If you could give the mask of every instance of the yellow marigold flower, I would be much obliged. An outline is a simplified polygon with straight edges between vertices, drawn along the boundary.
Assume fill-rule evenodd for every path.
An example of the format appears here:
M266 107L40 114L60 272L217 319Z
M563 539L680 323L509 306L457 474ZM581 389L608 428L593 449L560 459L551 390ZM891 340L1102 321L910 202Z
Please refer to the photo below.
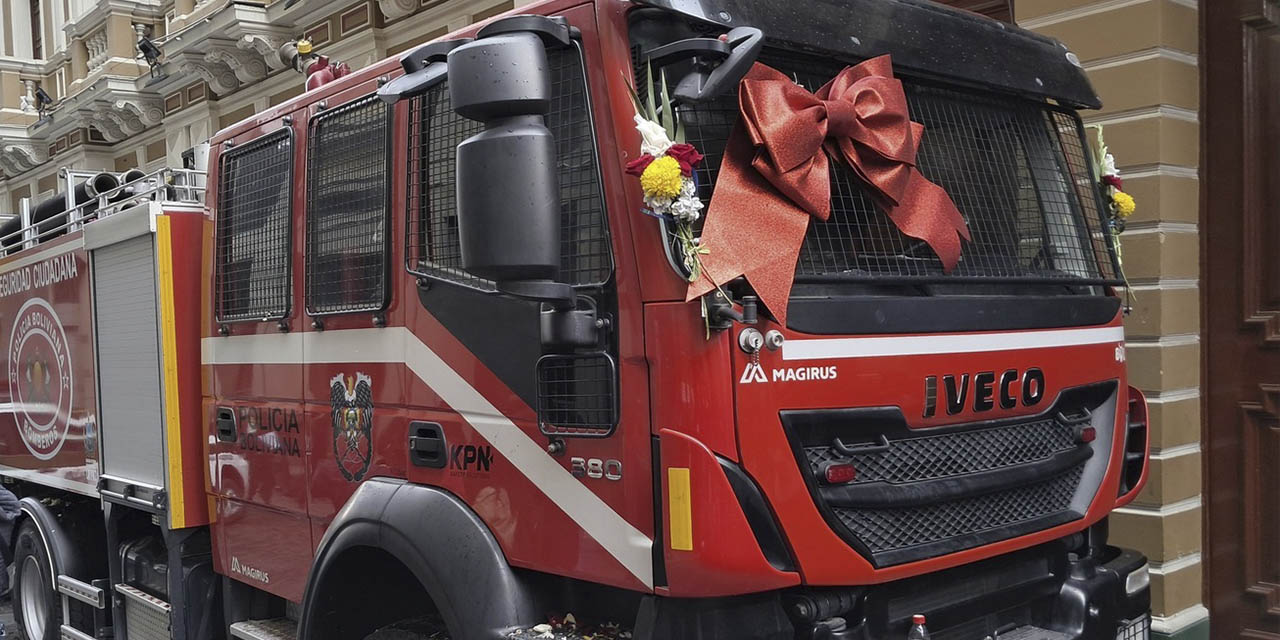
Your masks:
M656 159L646 167L640 178L642 189L647 196L662 198L676 198L680 193L683 179L683 175L679 163L675 158L665 155Z
M1136 209L1136 203L1133 197L1126 193L1121 191L1116 191L1113 196L1113 203L1116 209L1117 214L1121 219L1126 218L1133 214Z

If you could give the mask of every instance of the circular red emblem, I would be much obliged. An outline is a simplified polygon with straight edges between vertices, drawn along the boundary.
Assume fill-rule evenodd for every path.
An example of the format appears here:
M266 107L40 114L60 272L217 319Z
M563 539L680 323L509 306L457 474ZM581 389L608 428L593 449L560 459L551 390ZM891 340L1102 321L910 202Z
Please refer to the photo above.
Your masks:
M20 436L32 455L41 460L49 460L57 454L65 442L70 424L72 397L72 375L70 355L65 332L57 314L49 303L38 297L25 302L16 316L9 342L9 389Z

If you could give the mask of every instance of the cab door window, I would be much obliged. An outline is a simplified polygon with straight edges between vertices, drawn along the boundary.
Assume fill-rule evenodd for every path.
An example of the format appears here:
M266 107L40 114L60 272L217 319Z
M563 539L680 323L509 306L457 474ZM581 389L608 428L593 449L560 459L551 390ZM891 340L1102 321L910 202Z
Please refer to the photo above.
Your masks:
M317 315L382 310L388 302L389 249L388 245L389 185L388 173L391 123L390 108L373 95L318 114L311 119L307 153L306 253L305 303L308 314Z
M279 319L288 316L291 306L291 233L293 142L291 129L285 128L222 152L221 161L216 236L216 314L219 322L260 321Z

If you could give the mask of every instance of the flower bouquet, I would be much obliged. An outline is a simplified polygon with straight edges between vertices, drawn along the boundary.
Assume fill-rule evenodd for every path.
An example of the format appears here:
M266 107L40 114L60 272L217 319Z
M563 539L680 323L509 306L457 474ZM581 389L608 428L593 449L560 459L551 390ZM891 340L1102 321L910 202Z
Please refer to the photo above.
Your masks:
M685 141L684 128L679 120L669 96L664 72L659 79L660 105L655 100L655 87L650 87L643 102L635 88L629 86L636 112L634 118L636 129L641 134L640 156L627 163L626 172L639 178L644 197L643 213L664 220L674 231L680 251L680 259L690 281L696 280L701 272L698 257L702 251L695 236L694 225L702 216L703 203L699 197L694 170L703 159L703 155ZM647 76L652 78L651 67Z

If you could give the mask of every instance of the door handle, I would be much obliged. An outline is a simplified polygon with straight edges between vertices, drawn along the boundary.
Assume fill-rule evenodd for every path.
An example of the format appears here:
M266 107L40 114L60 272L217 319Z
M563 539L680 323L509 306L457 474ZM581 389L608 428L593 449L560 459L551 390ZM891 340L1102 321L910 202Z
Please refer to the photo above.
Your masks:
M408 440L410 460L416 466L432 468L444 468L448 460L446 442L442 427L437 423L415 421L410 423Z
M226 407L218 407L215 422L217 440L224 442L235 442L237 439L237 423L234 410Z

